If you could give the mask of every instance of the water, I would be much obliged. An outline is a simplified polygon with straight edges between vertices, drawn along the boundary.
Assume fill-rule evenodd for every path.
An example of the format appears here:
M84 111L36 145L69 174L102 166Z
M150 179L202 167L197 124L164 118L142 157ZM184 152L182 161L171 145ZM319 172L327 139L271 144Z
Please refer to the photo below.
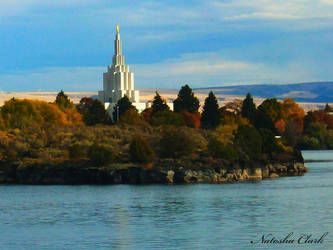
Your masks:
M227 184L161 185L124 185L96 186L92 185L74 186L0 186L0 249L108 249L112 248L127 249L150 249L154 248L173 249L222 249L333 249L333 162L314 162L307 164L311 171L302 177L290 177L254 182ZM302 233L310 233L319 238L324 232L329 232L322 244L315 245L281 244L253 244L249 242L261 240L262 235L271 233L278 238L283 237L293 231L295 239ZM333 159L333 151L313 151L303 153L306 159Z

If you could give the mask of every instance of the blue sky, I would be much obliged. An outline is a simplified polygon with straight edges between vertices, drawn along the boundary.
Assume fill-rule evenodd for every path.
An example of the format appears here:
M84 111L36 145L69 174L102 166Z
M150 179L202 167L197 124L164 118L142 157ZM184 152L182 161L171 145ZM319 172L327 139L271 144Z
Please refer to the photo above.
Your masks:
M0 91L57 91L61 89L68 91L96 91L102 88L102 74L112 59L115 25L119 24L126 62L135 74L135 83L137 88L178 88L185 83L195 87L235 85L236 84L287 83L311 81L333 81L333 0L225 0L183 1L165 0L161 1L129 0L116 1L108 0L59 0L55 1L35 0L1 0L0 5Z

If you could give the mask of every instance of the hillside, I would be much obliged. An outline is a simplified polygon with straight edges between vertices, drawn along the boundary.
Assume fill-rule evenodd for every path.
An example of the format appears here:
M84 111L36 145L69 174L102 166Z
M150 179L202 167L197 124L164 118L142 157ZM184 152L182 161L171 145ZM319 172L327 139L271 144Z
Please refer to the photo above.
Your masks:
M195 89L198 91L209 90L213 90L215 94L223 96L224 95L244 96L248 93L250 93L254 96L264 98L269 98L273 97L283 99L288 97L292 98L298 102L308 102L333 103L333 82L313 82L309 83L286 84L280 85L263 85L265 84L257 85L243 85L233 86L219 87L199 88Z

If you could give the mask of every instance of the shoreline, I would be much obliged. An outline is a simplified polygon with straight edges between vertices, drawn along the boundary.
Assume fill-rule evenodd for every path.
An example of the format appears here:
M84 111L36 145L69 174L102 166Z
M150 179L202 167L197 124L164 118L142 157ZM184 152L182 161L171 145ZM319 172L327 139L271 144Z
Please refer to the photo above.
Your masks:
M2 167L0 171L0 184L46 185L72 185L95 184L103 185L118 184L170 184L203 183L230 183L248 181L258 181L266 179L272 179L289 176L301 176L308 172L308 168L301 162L265 164L261 166L257 163L253 163L260 167L246 166L240 166L234 167L219 165L204 167L186 168L173 163L168 160L152 168L146 168L139 165L131 164L121 164L96 167L87 166L85 162L77 163L70 162L58 164L38 164L12 166L6 168Z

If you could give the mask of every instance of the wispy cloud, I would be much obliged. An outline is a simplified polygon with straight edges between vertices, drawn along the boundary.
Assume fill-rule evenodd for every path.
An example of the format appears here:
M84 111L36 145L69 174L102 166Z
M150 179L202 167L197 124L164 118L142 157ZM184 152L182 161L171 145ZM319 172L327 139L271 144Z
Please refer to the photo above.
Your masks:
M211 0L201 1L147 0L126 0L120 1L98 0L59 0L55 1L35 0L2 0L0 4L0 31L2 35L0 46L0 85L1 89L23 89L68 90L97 90L101 88L103 65L111 59L115 24L120 24L124 45L128 62L135 73L137 87L147 87L157 84L164 87L177 87L184 82L189 82L197 86L204 84L212 85L242 83L285 82L333 79L331 71L332 57L333 0ZM8 71L13 72L18 69L23 71L10 75Z

